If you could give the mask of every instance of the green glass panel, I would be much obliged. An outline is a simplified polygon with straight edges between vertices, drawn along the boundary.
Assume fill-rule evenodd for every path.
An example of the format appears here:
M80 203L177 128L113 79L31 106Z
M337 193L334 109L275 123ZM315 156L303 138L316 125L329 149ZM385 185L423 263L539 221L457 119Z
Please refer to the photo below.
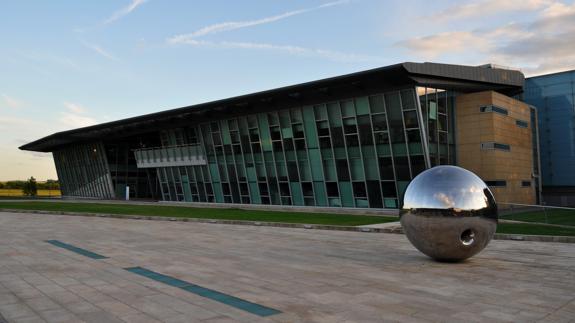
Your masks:
M345 100L347 101L342 101L340 102L342 114L343 117L351 117L356 115L354 106L353 101L349 100Z
M228 122L227 122L223 121L225 122L220 122L221 132L222 136L223 144L231 144L231 138L228 126Z
M298 182L290 182L291 193L292 197L292 204L295 205L304 205L304 201L300 183Z
M281 129L282 134L282 138L284 139L289 138L293 138L293 132L291 126L290 127L284 128Z
M398 208L397 201L396 199L392 198L384 198L384 207L387 208L394 208L394 209Z
M246 168L247 174L247 178L249 182L256 182L257 180L257 174L255 168L256 167L248 167Z
M347 155L345 147L336 147L335 149L334 147L335 158L338 159L347 158Z
M380 144L382 145L377 145L377 148L378 156L391 156L391 150L389 144Z
M381 95L375 95L370 97L369 98L369 102L371 110L371 113L380 113L385 112L383 96Z
M328 103L328 108L329 120L332 127L338 127L342 125L342 119L340 109L338 103L330 103L329 105Z
M317 105L313 107L314 111L315 120L327 120L328 118L326 106L322 104L323 105Z
M401 90L401 96L403 109L406 110L410 109L414 109L416 108L414 90L412 89Z
M320 154L319 149L309 149L309 155L313 180L316 181L323 181L324 179L322 167L322 159Z
M421 143L410 143L409 146L410 155L415 155L424 153L422 151L422 147Z
M342 181L343 182L339 182L340 195L343 207L353 207L354 205L353 199L352 185L350 182Z
M394 156L407 156L407 149L406 144L402 143L396 143L392 145L393 147L393 152Z
M214 164L210 163L209 166L210 175L212 180L212 182L219 182L220 180L219 172L218 168L218 164Z
M220 183L213 183L212 187L213 185L214 194L216 202L221 203L225 202L224 201L223 195L222 188Z
M356 207L361 208L369 208L369 203L367 199L355 199Z
M307 160L302 160L304 161L299 161L299 171L300 179L303 181L311 181L312 179L311 172Z
M316 206L326 206L328 205L327 201L326 196L325 186L323 182L313 182L315 199L316 201Z
M359 97L355 99L355 103L356 107L357 115L364 115L369 114L369 105L368 98L366 97Z
M323 166L325 174L325 177L326 181L336 181L337 179L336 169L334 164L334 160L332 159L324 159L323 162Z
M340 207L342 206L340 198L329 198L329 206L332 207Z
M250 196L252 204L261 204L261 198L258 186L258 185L259 184L250 182L249 184L250 192L251 193Z
M272 150L272 145L268 122L265 114L258 114L258 118L260 133L261 138L260 138L262 149L265 152L271 152Z
M313 107L312 106L308 106L303 108L304 127L305 131L306 140L306 144L308 148L317 148L318 146L317 134L316 125Z
M433 101L430 101L429 104L429 119L432 120L437 120L437 103Z
M352 158L354 159L350 159L350 163L351 177L352 180L364 180L365 178L364 174L363 167L362 159L356 158Z
M369 180L378 180L379 178L378 167L377 160L373 157L363 159L364 163L366 179Z
M181 177L182 181L182 185L184 194L184 198L186 202L192 202L192 196L189 184L189 179L187 175L182 175Z

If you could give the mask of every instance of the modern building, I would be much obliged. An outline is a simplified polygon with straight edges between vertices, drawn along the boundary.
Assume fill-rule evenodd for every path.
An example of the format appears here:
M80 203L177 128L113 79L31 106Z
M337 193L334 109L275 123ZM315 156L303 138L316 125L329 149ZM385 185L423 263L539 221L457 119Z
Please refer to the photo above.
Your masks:
M539 123L541 158L542 189L543 200L546 204L575 207L575 71L564 72L534 77L526 79L524 98L526 102L537 107Z
M125 197L127 185L130 197L171 201L365 208L399 208L407 184L421 171L439 164L455 164L474 171L491 186L498 202L536 203L538 198L538 159L534 108L513 98L523 94L524 77L521 72L489 65L479 67L428 63L403 63L386 67L265 91L53 134L20 147L25 150L52 152L64 196L109 199Z

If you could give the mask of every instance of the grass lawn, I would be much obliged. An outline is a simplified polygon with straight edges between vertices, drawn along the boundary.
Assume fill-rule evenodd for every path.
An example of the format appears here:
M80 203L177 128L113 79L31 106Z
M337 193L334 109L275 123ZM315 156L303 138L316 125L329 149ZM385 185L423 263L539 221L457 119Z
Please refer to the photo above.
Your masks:
M194 218L272 222L315 224L354 226L398 221L398 217L368 216L313 213L269 211L211 208L204 208L169 206L136 205L128 204L67 203L51 202L0 202L0 208L9 209L36 210L76 212L155 216Z
M547 209L547 213L548 223L551 224L566 225L575 226L575 210L557 209ZM500 215L500 219L505 219L525 222L529 222L546 223L546 219L545 212L542 210L538 211L533 211L510 214Z
M560 227L550 226L542 224L520 223L499 223L497 229L497 233L513 234L532 235L544 235L567 236L575 236L575 227L571 228L565 227Z

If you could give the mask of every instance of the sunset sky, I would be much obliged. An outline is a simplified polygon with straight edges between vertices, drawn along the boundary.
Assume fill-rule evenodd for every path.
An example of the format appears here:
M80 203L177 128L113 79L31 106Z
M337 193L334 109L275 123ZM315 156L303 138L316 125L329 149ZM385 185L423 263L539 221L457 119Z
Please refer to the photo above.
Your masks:
M56 132L94 124L358 71L408 61L424 61L476 65L490 63L519 68L528 76L575 69L575 2L546 0L411 1L355 0L324 1L318 0L245 0L240 1L218 0L122 0L82 1L0 0L0 170L0 181L35 177L41 180L56 178L52 155L18 151L18 146Z

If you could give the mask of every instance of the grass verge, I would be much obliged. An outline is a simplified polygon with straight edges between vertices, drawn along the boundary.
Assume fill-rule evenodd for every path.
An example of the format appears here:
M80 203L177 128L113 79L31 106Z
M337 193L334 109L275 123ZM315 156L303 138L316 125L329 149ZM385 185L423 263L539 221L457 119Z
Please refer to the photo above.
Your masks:
M550 226L543 224L519 223L499 223L497 229L497 233L511 234L534 235L542 235L565 236L575 236L575 228Z
M398 217L370 216L294 212L248 210L215 208L204 208L169 206L162 206L122 204L78 203L36 202L0 202L1 209L37 210L69 212L115 214L193 218L254 221L329 225L352 226L364 225L397 221Z
M500 219L505 219L526 222L545 223L561 225L566 225L575 226L575 210L557 209L547 209L546 213L542 210L532 211L510 214L506 214L500 215Z

